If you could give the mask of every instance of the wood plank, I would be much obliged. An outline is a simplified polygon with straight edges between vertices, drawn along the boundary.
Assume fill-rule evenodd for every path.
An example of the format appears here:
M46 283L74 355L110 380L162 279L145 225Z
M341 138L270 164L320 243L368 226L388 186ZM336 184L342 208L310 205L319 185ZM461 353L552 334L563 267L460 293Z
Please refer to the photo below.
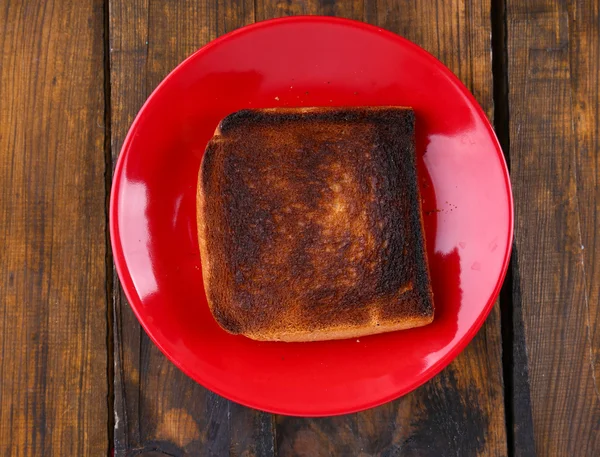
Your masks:
M115 456L136 455L256 455L265 456L272 455L274 446L270 415L252 410L226 400L200 386L183 374L169 362L143 332L119 287L115 287L114 301L115 315L114 337L115 355ZM254 21L254 6L252 1L237 2L232 0L167 2L110 0L111 122L113 164L115 163L127 131L143 102L160 81L181 61L197 49L219 35Z
M555 2L539 0L525 3L509 2L507 10L509 70L510 132L510 154L516 214L516 243L513 299L516 307L522 309L524 338L527 343L534 437L537 454L546 456L583 455L600 455L600 393L598 381L600 333L597 329L600 310L600 239L597 235L600 210L599 125L600 47L598 2L594 0L577 2Z
M419 455L424 456L469 455L503 456L507 454L502 376L499 307L495 306L484 327L465 351L441 374L423 387L401 399L362 413L333 418L307 419L278 416L276 431L278 456L361 455ZM311 14L339 15L372 23L400 34L422 46L453 70L474 94L491 119L493 110L492 90L490 1L468 2L457 0L446 2L423 0L409 4L395 0L371 2L361 1L345 2L272 2L265 0L257 2L256 20L286 15Z
M362 0L351 0L347 1L341 0L290 0L286 1L266 0L256 0L256 20L259 21L279 17L299 15L319 15L336 16L359 20L363 20L364 10L365 6Z
M516 249L513 241L513 254L505 280L500 293L502 340L503 348L502 358L504 382L505 410L508 454L514 457L535 456L533 427L526 348L523 329L522 309L519 302L513 303L513 277L519 277L516 260ZM494 126L510 171L510 147L508 105L508 70L506 12L506 2L502 0L492 1L492 35L494 86Z
M0 1L0 203L0 432L0 456L92 456L107 455L109 450L108 425L106 251L103 61L103 4L102 0L48 1L42 2L18 2Z

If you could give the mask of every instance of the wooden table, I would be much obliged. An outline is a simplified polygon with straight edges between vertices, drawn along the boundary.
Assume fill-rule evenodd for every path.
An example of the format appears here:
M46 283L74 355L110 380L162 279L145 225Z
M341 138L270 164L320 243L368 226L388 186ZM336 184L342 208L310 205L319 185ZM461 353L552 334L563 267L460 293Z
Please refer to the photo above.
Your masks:
M200 0L0 0L0 456L107 456L114 450L116 456L531 456L600 456L600 215L600 21L598 0L561 1L539 0L356 0L352 1ZM189 54L219 35L258 20L293 14L337 15L373 23L400 34L424 47L451 68L474 94L494 124L510 165L516 209L514 252L510 271L497 305L479 334L462 354L436 378L405 397L372 410L340 417L312 419L277 416L248 409L215 395L188 379L161 354L140 328L121 291L114 270L107 236L107 206L112 170L127 131L140 106L164 76Z

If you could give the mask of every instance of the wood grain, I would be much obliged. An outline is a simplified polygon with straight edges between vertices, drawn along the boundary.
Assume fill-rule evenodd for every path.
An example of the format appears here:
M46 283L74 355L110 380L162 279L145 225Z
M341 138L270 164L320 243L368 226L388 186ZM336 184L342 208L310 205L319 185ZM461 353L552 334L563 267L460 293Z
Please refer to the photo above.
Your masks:
M107 347L106 246L103 63L103 4L101 0L49 1L43 2L0 2L0 188L0 452L1 456L102 456L108 454Z
M137 455L212 456L237 455L252 456L268 456L274 453L271 417L267 414L246 408L224 399L203 388L187 377L171 364L142 331L122 292L117 285L114 295L115 322L114 329L115 366L115 456ZM253 3L228 1L190 1L170 2L110 0L111 124L111 147L114 164L127 131L137 112L147 97L163 78L183 59L218 35L252 22L254 18Z
M521 3L509 1L507 11L509 71L511 162L516 215L516 249L513 299L516 307L522 310L524 338L527 343L535 449L539 456L596 455L600 454L600 398L599 369L600 333L597 329L600 310L600 240L597 235L600 210L599 127L600 44L598 1L554 2L541 0Z
M132 452L162 452L171 455L387 455L420 456L471 455L504 456L506 452L503 403L499 314L496 306L481 332L459 358L437 378L405 398L366 412L334 418L308 419L266 415L237 405L208 392L184 376L165 359L140 329L122 294L115 293L115 347L116 351L115 406L118 423L115 431L116 455L127 455ZM437 2L425 0L408 4L404 2L319 1L218 1L153 2L148 0L133 2L111 0L110 34L111 56L112 150L115 159L135 114L149 93L176 64L198 47L220 34L254 21L291 14L329 14L369 21L400 33L420 44L449 65L475 94L488 114L492 113L492 88L489 2Z

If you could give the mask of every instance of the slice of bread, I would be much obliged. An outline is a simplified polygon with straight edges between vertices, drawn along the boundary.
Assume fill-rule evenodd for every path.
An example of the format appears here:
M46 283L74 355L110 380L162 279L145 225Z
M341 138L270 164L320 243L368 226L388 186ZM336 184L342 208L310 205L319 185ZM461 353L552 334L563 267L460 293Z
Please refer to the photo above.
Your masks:
M348 338L426 325L433 320L434 308L426 255L414 144L414 115L412 109L396 107L364 107L360 108L284 108L239 111L224 118L207 147L200 169L197 196L197 218L204 285L210 308L216 320L226 331L258 340L289 341L309 341Z

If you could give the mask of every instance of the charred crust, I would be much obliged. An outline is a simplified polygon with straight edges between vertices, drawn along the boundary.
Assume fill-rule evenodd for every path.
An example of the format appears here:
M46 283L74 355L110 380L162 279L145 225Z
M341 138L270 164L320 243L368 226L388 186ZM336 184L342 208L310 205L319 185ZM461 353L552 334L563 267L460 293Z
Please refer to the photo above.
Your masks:
M214 306L212 309L213 316L219 325L228 332L234 334L238 334L242 333L242 326L238 322L238 321L231 316L226 312L225 312L223 307L219 306Z
M219 297L230 297L213 307L213 314L221 326L231 333L312 330L336 326L361 327L373 322L373 310L379 316L376 322L416 318L425 320L433 314L433 304L423 234L414 145L414 113L409 108L344 108L243 110L227 116L219 125L220 134L209 142L202 165L202 185L205 198L206 238L215 280L208 285Z
M403 134L412 135L414 127L414 112L408 108L382 107L371 107L367 108L357 107L336 108L332 107L322 107L318 108L306 108L302 109L294 108L260 109L254 110L246 109L235 112L225 117L218 126L222 135L227 135L237 128L247 128L253 125L278 125L300 121L305 122L317 122L322 124L329 122L343 123L368 122L381 125L390 124L395 129L399 129Z
M215 167L215 162L218 149L220 149L222 141L220 137L213 137L207 145L202 161L201 166L202 186L206 192L211 192L211 176L213 175Z

